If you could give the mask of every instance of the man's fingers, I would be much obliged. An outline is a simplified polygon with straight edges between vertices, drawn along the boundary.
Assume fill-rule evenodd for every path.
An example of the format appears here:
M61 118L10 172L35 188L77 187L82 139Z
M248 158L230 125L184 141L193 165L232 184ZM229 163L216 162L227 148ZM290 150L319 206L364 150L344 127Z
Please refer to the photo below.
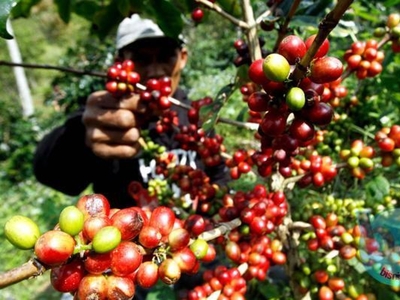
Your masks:
M138 142L140 135L140 131L136 128L132 128L128 130L117 130L101 129L95 128L87 131L87 141L90 145L99 144L104 143L118 145L116 144L127 145L132 145Z
M137 143L133 145L120 145L98 144L94 144L91 150L95 153L94 154L100 157L108 159L127 159L132 158L137 155L140 150L140 146L139 143Z
M86 109L83 115L83 120L84 124L88 127L92 126L95 127L124 128L128 128L137 126L136 118L133 112L128 110L113 110L105 109L98 107L91 107L90 109Z
M134 94L120 98L115 98L109 93L105 91L98 91L93 93L88 97L86 105L89 106L96 106L101 107L107 109L124 109L129 110L140 113L146 113L147 106L140 100L140 96L138 94Z

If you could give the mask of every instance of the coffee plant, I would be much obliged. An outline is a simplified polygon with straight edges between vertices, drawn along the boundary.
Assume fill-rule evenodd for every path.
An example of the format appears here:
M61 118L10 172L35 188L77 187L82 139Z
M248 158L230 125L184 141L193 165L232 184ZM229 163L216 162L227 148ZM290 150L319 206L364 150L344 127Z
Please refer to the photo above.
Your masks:
M184 19L195 28L219 18L225 18L242 33L232 41L234 57L231 62L237 70L235 78L214 97L205 95L186 106L170 96L170 78L151 79L143 85L132 61L113 61L102 76L103 88L117 97L136 92L159 119L156 128L159 133L174 131L181 148L196 151L206 167L225 163L231 179L227 187L214 184L202 170L176 164L176 157L153 142L144 131L141 140L143 155L156 161L156 172L163 177L149 181L148 188L134 181L128 186L135 205L123 209L113 208L102 194L86 194L62 210L55 226L41 233L34 220L21 214L10 218L4 225L5 237L17 250L32 251L33 258L24 265L0 275L0 287L4 288L33 276L38 276L49 270L52 287L59 292L72 294L75 299L132 299L138 289L146 289L150 294L158 285L174 287L174 297L181 300L212 299L398 299L400 288L398 216L400 149L399 97L397 80L400 45L400 15L393 5L370 27L363 27L357 32L352 28L360 18L369 19L363 6L373 9L370 2L345 0L329 1L270 0L265 2L196 0L183 2L163 1L160 10L171 12L163 16L153 5L157 1L123 1L116 12L111 5L95 7L101 17L105 12L113 13L119 21L127 11L140 11L156 18L169 35L178 36ZM252 130L253 142L226 148L222 134L208 135L209 131L223 124ZM221 112L231 104L230 99L236 92L246 109L241 121L224 118ZM182 126L172 109L173 104L187 109L190 126ZM96 24L100 35L109 23L99 17ZM303 18L308 15L316 22L310 27ZM18 16L24 7L17 5L13 13ZM167 16L173 20L168 28L163 21ZM187 278L192 279L192 285L179 283ZM180 195L173 192L173 186L180 188ZM9 37L3 25L2 37ZM246 182L245 188L239 188L241 180ZM386 6L377 1L378 9ZM64 10L63 20L69 20ZM343 37L352 34L352 40Z

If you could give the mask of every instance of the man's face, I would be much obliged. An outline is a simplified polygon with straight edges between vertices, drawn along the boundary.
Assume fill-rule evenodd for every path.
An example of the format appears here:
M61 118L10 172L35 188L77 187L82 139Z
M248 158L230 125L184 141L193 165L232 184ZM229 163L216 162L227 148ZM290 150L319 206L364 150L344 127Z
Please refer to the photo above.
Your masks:
M181 72L185 65L187 60L187 52L185 48L179 48L176 43L172 42L168 39L162 38L155 38L151 39L142 39L126 47L123 51L123 55L125 59L131 59L135 64L135 71L138 72L141 78L141 83L145 84L149 78L160 78L164 76L167 76L171 78L171 83L172 93L174 93L179 83Z

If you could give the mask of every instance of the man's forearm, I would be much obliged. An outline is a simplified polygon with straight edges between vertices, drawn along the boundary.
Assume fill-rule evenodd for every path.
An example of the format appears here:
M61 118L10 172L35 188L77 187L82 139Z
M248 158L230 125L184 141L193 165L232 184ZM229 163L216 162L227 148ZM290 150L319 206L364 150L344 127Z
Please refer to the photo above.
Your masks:
M77 195L90 184L91 165L93 164L93 155L84 143L84 127L80 120L80 116L75 116L67 121L64 125L55 129L44 137L37 147L34 158L34 172L38 181L62 192L71 195Z

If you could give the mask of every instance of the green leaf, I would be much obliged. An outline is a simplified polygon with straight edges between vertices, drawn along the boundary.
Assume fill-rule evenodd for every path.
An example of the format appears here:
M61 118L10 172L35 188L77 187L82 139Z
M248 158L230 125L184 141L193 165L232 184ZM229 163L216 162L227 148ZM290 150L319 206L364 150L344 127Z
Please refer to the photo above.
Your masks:
M236 83L231 83L221 89L215 99L211 104L201 107L200 112L200 119L202 123L202 127L206 132L210 132L214 127L218 118L221 109L225 104L236 88Z
M317 27L318 23L318 21L321 19L317 17L309 15L295 15L290 24L291 28L296 27L300 28L307 27Z
M147 4L147 2L142 0L130 0L130 7L132 12L138 13L143 10L143 9Z
M387 0L384 5L387 7L390 7L400 4L400 0Z
M72 0L56 0L54 1L58 9L58 12L60 17L65 23L69 23L71 14L72 2Z
M371 3L363 4L356 2L352 4L352 11L353 9L355 15L360 17L373 23L379 22L379 18L376 17L381 13L380 9L378 9Z
M396 292L390 290L390 288L386 288L387 287L386 285L384 289L380 284L374 291L376 298L376 299L395 300L400 300L400 295L396 295Z
M12 0L2 0L2 2L0 2L0 36L5 39L12 39L13 37L7 30L7 21L9 17L11 10L16 3L18 1Z
M183 26L183 22L180 11L171 3L165 0L150 0L149 3L151 8L152 8L150 12L156 22L164 33L168 36L172 38L178 38L182 32Z
M259 292L263 295L268 295L268 299L280 299L281 295L282 296L277 285L269 284L261 283L263 284L259 284L258 287Z
M241 13L242 11L240 6L239 1L233 0L219 0L218 3L219 6L226 12L236 17L240 17L242 13Z
M146 300L157 300L161 299L166 300L174 300L177 298L176 297L171 287L171 286L166 285L161 283L158 283L157 285L150 290L146 297Z
M249 66L245 64L237 68L237 71L236 75L238 83L239 84L244 84L250 81L250 79L248 75Z
M118 9L121 14L121 15L125 16L129 16L130 8L130 0L119 0L117 6L118 4Z
M369 182L365 185L365 186L367 201L372 201L369 203L377 202L381 202L383 198L389 194L390 190L390 184L388 180L384 177L380 175L374 178Z
M326 9L333 6L332 1L328 0L320 0L315 3L309 6L306 10L305 14L310 15L318 16L322 16L326 14Z
M359 30L356 23L352 21L348 21L340 20L338 24L333 30L330 35L335 37L338 38L343 38L356 35L359 31Z
M117 6L118 0L113 0L109 5L104 7L96 12L93 17L93 23L96 27L96 33L100 38L104 38L114 28L123 20L124 16L120 14Z
M171 0L172 4L183 13L185 14L190 13L193 9L197 7L198 5L195 1L191 0Z
M94 0L90 0L88 1L80 1L76 3L75 4L73 8L75 13L80 16L86 19L87 20L92 21L94 16L95 12L100 9L100 7L98 3L97 4Z
M13 8L11 13L14 18L23 17L28 17L30 14L31 9L34 5L38 4L41 0L18 0L13 2L17 2L17 3Z
M239 112L236 118L237 121L242 122L247 122L248 116L248 107L243 107Z

